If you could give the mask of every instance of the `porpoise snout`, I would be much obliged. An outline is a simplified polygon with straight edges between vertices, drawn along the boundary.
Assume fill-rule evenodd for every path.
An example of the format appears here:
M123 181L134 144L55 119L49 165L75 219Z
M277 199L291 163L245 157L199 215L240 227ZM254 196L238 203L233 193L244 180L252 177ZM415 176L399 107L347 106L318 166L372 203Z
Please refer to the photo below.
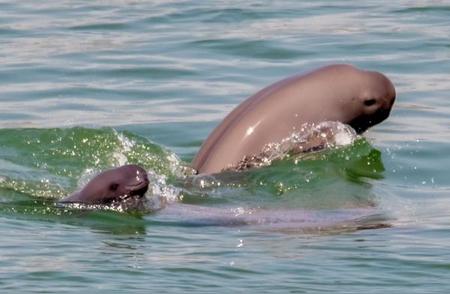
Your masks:
M130 173L134 173L134 180L130 183L126 185L126 189L130 191L129 194L132 196L136 196L143 197L146 192L147 192L149 184L148 174L147 174L146 170L141 167L137 165L129 165L128 167L135 170Z
M373 71L368 71L361 83L363 89L360 95L362 109L361 114L357 116L348 123L351 126L359 133L361 133L368 129L368 128L381 122L388 118L396 98L396 92L393 83L384 74Z
M383 109L382 111L389 113L395 101L396 97L396 91L394 86L392 82L388 77L381 73L377 72L372 72L374 79L374 84L373 88L374 94L380 101L379 107Z
M376 116L377 116L378 120L376 120L376 124L384 120L389 117L390 113L395 101L396 97L396 91L394 86L390 79L388 78L384 75L380 73L377 73L382 76L381 77L383 86L383 90L384 94L383 94L381 99L382 101L380 107L377 112Z

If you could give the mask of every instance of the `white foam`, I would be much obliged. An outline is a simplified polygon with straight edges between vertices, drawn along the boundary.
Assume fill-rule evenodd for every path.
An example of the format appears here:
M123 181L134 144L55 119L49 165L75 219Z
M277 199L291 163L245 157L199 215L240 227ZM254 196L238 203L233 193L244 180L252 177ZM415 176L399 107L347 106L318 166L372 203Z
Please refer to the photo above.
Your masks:
M115 130L113 130L113 131L120 143L120 148L114 152L112 156L117 162L119 166L127 164L128 159L127 158L126 153L131 151L132 149L135 145L135 141L131 140L121 133L120 133Z
M314 151L330 149L350 145L358 138L355 130L349 126L340 122L331 121L327 121L316 124L308 123L302 125L299 131L294 132L279 143L270 143L264 146L260 154L251 156L245 156L237 166L236 169L245 169L251 167L269 166L273 160L280 159L291 154L297 154Z
M148 198L151 202L152 209L155 210L163 208L167 203L171 203L179 201L181 193L181 189L176 187L172 185L167 184L167 179L165 175L160 175L152 171L148 171L148 178L150 183L149 186Z

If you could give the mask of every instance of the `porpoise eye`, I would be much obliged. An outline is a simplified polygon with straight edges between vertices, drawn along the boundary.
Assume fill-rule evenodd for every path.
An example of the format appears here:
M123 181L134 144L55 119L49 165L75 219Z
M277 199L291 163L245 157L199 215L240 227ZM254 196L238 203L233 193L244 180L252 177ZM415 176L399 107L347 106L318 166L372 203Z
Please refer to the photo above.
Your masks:
M376 99L368 99L364 101L364 103L366 106L370 106L375 104L376 103Z
M119 186L120 185L116 183L112 183L110 186L110 190L115 191L116 191Z

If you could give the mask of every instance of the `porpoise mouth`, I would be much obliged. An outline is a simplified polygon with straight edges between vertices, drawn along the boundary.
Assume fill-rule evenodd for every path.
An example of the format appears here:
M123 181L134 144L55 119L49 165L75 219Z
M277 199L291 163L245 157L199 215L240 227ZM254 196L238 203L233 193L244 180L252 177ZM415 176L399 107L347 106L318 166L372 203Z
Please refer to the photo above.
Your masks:
M389 115L391 109L379 108L373 115L369 116L361 116L355 119L348 123L352 128L354 128L357 133L360 134L367 130L368 128L381 122L386 119Z
M119 197L121 201L122 200L127 199L131 197L135 197L139 198L143 197L148 190L148 186L149 184L148 180L144 180L131 185L127 185L126 188L129 192Z

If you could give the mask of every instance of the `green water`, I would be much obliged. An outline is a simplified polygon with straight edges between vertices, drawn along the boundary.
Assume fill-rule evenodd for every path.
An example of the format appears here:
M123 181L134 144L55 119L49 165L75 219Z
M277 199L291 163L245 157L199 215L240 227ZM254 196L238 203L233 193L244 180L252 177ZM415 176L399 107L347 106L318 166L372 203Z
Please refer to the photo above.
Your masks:
M286 293L447 293L450 289L450 216L450 104L448 99L450 62L450 4L443 1L396 2L298 1L97 1L5 1L0 3L0 293L116 292L201 293L259 292ZM235 105L264 86L292 74L339 61L385 73L394 82L398 95L391 117L368 132L351 146L309 155L296 162L289 158L266 168L235 174L226 174L219 178L182 178L183 166L189 163L208 134ZM153 187L172 201L166 211L143 213L121 213L107 210L87 211L57 207L54 203L86 182L96 172L126 163L139 163L161 180ZM236 209L257 209L254 215L261 223L233 224ZM181 201L190 209L171 210Z

